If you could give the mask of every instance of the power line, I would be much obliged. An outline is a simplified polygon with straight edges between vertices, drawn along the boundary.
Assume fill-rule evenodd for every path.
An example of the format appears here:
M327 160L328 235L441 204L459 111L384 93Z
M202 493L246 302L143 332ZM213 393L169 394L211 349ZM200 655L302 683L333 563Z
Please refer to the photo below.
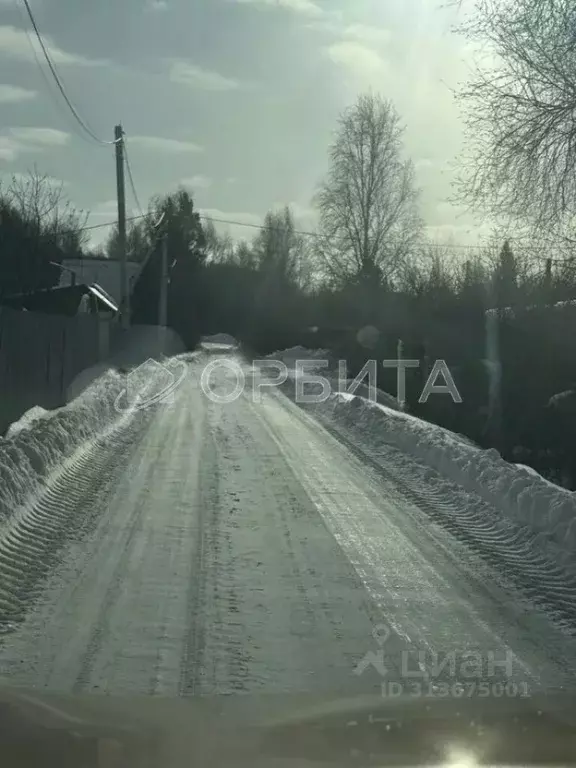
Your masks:
M206 214L197 214L201 220L256 229L262 231L273 229L273 227L251 223L212 217ZM465 251L472 250L486 250L491 246L473 245L469 244L465 245L434 243L426 243L421 247L425 248L456 249ZM116 225L116 220L87 226L72 231L61 233L66 234L83 231L93 230ZM329 239L329 236L320 233L303 230L294 230L295 234L323 239ZM141 213L141 214L126 218L127 222L131 222L141 220L147 218L148 214ZM523 246L517 249L521 251L530 250L530 251L539 250L536 246ZM552 259L553 262L560 263L565 263L571 259Z
M124 133L124 154L125 164L128 175L129 181L136 205L142 216L145 216L142 206L140 203L138 195L136 189L132 172L128 154L128 147Z
M261 230L266 230L275 229L275 227L269 227L265 225L217 218L203 214L199 214L199 219L225 224L239 226ZM426 248L448 249L463 250L477 250L484 251L488 250L493 246L487 245L471 245L473 244L462 245L451 243L444 244L442 243L426 243L421 247ZM331 239L329 235L324 235L320 233L316 232L301 230L294 230L294 234L311 237L318 239ZM541 249L536 246L521 246L516 250L527 251L525 250L540 251Z
M80 115L69 98L59 75L50 57L39 30L28 0L22 0L46 61L57 86L61 94L75 119L87 134L97 143L103 145L109 145L114 144L114 141L105 141L99 138L90 128Z
M46 86L46 90L50 95L59 110L63 111L63 105L54 92L53 88L53 84L48 77L39 59L36 47L33 42L28 26L27 18L19 4L17 6L23 21L23 27L29 45L39 71ZM78 135L82 137L83 139L88 140L83 133L78 132Z
M85 226L56 233L58 235L64 235L80 233L81 232L94 230L107 227L115 226L118 224L117 220L111 220L103 223ZM146 214L129 217L125 221L130 222L146 218ZM54 235L52 234L47 234L48 238Z

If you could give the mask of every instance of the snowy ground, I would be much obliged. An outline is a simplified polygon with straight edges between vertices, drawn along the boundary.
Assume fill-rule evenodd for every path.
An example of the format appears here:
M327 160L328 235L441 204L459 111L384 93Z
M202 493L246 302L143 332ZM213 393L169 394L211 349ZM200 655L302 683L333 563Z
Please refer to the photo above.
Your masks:
M573 497L453 435L387 407L340 395L304 411L283 390L269 388L255 401L249 389L230 403L216 402L204 394L199 381L205 363L214 359L214 346L203 351L140 370L136 381L109 370L71 404L58 412L29 414L0 445L0 578L0 675L14 684L58 690L179 695L261 691L374 691L386 680L410 686L405 666L430 673L426 661L445 654L477 653L482 667L472 681L513 683L510 695L570 685L576 670L575 595L568 554L572 546L569 512ZM234 372L222 366L212 373L212 390L223 397L235 388ZM220 353L249 369L226 339L206 342L225 346ZM460 668L432 675L432 685L463 677ZM493 672L489 658L507 662ZM171 389L166 364L178 385Z

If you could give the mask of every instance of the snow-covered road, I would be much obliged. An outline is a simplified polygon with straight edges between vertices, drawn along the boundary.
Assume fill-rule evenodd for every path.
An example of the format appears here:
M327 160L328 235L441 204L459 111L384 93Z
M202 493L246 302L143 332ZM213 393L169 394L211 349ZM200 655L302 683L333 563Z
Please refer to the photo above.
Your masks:
M576 670L576 642L536 608L508 579L506 563L501 568L473 551L434 515L432 495L422 504L403 488L413 460L405 455L400 478L392 462L386 475L280 392L269 389L259 403L247 394L228 404L213 403L200 391L197 362L191 361L188 374L171 400L120 417L98 440L86 443L36 497L33 507L11 521L11 530L0 538L0 604L11 618L0 644L0 675L12 684L58 691L183 695L240 692L338 691L369 692L392 680L409 693L421 682L430 693L438 683L466 678L461 663L464 652L473 652L482 668L469 674L471 682L511 682L507 696L571 684ZM440 661L448 654L456 658L456 668L431 673L427 662ZM17 611L6 597L17 593ZM428 678L414 677L425 666Z

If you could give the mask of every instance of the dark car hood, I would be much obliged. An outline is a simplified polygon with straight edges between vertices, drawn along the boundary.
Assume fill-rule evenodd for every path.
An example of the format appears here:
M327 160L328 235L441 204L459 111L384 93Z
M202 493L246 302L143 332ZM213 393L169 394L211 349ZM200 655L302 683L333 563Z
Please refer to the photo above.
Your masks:
M354 697L293 695L281 696L246 695L173 699L154 697L123 698L94 695L80 697L4 688L0 693L0 740L4 764L19 768L51 765L66 766L144 766L170 768L185 766L235 766L379 765L402 766L438 765L470 767L480 765L576 765L576 698L565 695L520 699L405 699L385 700L379 697Z

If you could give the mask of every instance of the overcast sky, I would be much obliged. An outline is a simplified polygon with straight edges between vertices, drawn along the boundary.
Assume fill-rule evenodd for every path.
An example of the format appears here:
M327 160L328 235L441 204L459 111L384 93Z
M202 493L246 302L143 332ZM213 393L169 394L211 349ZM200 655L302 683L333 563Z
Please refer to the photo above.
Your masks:
M441 0L30 0L31 6L73 103L98 136L111 140L115 122L123 122L137 190L144 206L152 194L174 190L180 183L192 187L198 206L216 217L259 223L267 210L276 205L291 204L303 229L314 226L311 197L326 168L327 152L338 113L369 87L394 100L406 125L406 149L415 162L422 191L422 210L431 235L438 241L476 242L477 230L459 208L448 203L452 166L462 144L461 122L452 91L469 73L465 42L451 32L456 11L443 8ZM0 174L23 173L33 165L65 183L72 202L92 212L90 224L115 217L115 173L113 149L84 140L46 73L37 66L20 0L0 0ZM252 237L251 229L232 228L232 235ZM130 208L134 204L128 187Z

